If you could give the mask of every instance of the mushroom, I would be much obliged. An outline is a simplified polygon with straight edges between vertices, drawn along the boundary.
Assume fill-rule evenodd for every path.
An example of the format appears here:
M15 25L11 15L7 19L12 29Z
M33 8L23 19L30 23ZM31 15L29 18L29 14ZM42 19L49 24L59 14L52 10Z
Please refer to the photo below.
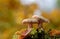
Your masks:
M35 19L24 19L22 22L22 24L28 24L28 28L32 28L33 25L31 25L39 22Z
M33 27L33 23L34 24L39 22L35 19L24 19L22 22L22 24L28 24L28 29L23 32L22 35L22 36L26 37L31 31Z
M38 27L40 28L44 28L43 27L42 25L44 21L45 22L49 23L48 19L45 18L41 16L35 15L34 15L31 17L37 19L38 23Z

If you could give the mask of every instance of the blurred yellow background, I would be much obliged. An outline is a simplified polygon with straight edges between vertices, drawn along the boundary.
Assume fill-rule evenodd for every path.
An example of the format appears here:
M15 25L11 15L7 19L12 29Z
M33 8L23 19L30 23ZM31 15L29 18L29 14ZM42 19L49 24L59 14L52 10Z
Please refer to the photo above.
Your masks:
M26 18L31 18L35 9L37 8L37 5L35 4L33 4L29 6L24 6L18 1L20 0L0 0L0 39L11 39L13 34L18 30L23 29L21 28L25 28L25 25L23 25L22 26L21 21ZM42 16L43 16L51 21L50 22L48 25L48 23L43 25L46 30L50 29L58 29L59 31L60 27L60 10L58 9L53 10L50 14L49 14L45 12L42 12ZM36 26L35 24L34 26ZM47 28L48 28L49 29L47 29Z

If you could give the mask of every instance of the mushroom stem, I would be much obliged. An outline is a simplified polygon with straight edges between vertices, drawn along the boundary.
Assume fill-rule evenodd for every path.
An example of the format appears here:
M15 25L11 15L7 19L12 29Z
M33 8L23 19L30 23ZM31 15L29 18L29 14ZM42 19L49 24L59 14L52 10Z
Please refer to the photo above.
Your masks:
M43 25L43 21L39 19L38 22L38 28L43 28L42 23Z
M38 28L42 28L42 24L38 23Z
M33 26L31 21L28 25L28 30L32 28Z

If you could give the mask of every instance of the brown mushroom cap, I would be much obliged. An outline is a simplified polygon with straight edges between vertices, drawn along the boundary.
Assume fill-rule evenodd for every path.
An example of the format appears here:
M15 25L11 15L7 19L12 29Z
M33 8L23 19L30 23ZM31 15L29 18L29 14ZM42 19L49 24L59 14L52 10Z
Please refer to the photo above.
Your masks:
M49 24L49 20L41 16L35 15L34 15L31 17L39 20L40 19L44 21L44 22L48 22Z
M24 19L22 22L22 24L26 24L33 23L37 23L39 22L35 19L33 19L27 18L29 19Z

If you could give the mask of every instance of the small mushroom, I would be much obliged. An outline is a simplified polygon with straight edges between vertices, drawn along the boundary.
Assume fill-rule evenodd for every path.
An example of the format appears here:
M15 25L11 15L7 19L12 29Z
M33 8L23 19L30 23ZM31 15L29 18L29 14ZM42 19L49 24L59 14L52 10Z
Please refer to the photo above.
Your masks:
M22 24L28 24L28 29L22 33L22 37L23 35L24 37L28 35L30 33L34 23L38 23L39 22L35 19L24 19L22 22Z
M28 28L32 28L34 26L32 24L38 23L39 22L35 19L24 19L22 22L22 24L28 24Z
M38 20L38 27L40 28L44 28L42 26L43 22L45 22L49 23L48 19L45 18L41 16L35 15L33 15L32 18L34 18Z

